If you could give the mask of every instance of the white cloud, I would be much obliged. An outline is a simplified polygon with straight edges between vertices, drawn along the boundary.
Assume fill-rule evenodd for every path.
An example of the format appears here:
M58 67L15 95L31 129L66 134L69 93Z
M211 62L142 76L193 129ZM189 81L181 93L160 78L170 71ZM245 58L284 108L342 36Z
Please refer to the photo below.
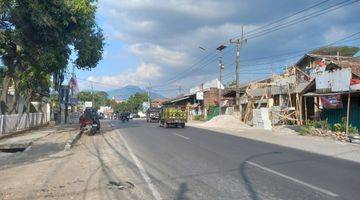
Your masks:
M344 30L340 29L342 28L336 27L331 27L326 33L325 31L324 37L326 42L333 42L340 39L345 37L345 36L349 34Z
M186 54L182 52L178 51L175 51L167 49L159 45L148 43L137 43L129 46L129 51L137 55L141 56L142 59L150 60L152 62L156 62L169 66L181 66L187 58Z
M88 81L92 81L99 84L96 84L100 87L107 88L117 88L122 87L128 85L146 85L150 81L158 79L158 78L163 76L163 74L160 67L159 66L155 64L147 63L142 62L135 71L127 73L115 75L103 76L99 77L91 76L87 78Z
M130 73L100 78L103 82L116 83L121 85L130 84L149 84L142 79L150 79L159 83L165 82L195 64L201 67L204 62L199 64L199 60L209 53L213 53L217 45L241 33L241 26L244 25L245 34L255 29L314 4L312 1L295 0L291 3L285 0L271 1L264 1L232 0L216 1L208 0L100 0L98 14L105 32L111 42L117 42L129 52L143 62ZM356 15L360 4L354 4L353 8L345 7L335 12L323 15L302 23L272 32L261 37L249 39L248 43L242 50L242 59L252 58L275 55L279 53L290 52L299 49L305 49L335 41L359 29L359 24ZM184 85L197 84L208 77L195 77L197 73L211 73L217 70L215 63L210 63L204 72L186 73L191 75L172 84L178 84L182 81ZM234 52L229 52L228 57L224 56L224 62L232 63L234 58ZM206 47L207 51L201 51L198 46ZM157 72L168 75L156 76ZM302 16L307 17L306 13ZM139 73L143 76L138 77Z

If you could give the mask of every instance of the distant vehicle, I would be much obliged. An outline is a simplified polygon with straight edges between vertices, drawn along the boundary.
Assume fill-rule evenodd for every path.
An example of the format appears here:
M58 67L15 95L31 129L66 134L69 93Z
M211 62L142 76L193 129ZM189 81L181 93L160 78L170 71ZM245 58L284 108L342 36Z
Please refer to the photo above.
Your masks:
M140 118L146 118L146 113L144 113L141 111L140 111L136 114L138 114Z
M103 113L99 113L99 119L104 119L105 117Z
M126 122L128 122L130 118L130 113L128 112L123 112L122 114L121 112L120 118L122 122L128 121Z
M153 108L149 108L146 113L146 116L147 122L159 122L160 117L160 113L161 109L160 108L156 108L152 107Z
M140 115L136 113L133 113L133 118L140 118Z
M95 133L100 131L100 123L99 116L94 108L87 108L83 111L85 112L80 116L79 120L80 126L81 131L82 131L86 134L90 135L94 135Z
M172 107L168 107L166 108L162 108L160 112L160 116L159 125L163 127L167 128L171 126L179 127L184 128L187 121L187 112L180 109Z

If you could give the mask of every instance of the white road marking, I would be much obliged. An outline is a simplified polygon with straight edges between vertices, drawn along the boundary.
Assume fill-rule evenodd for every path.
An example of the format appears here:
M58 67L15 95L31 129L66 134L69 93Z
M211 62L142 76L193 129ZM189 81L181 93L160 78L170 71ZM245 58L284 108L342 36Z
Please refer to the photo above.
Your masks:
M190 138L184 136L176 133L172 133L172 134L183 138L187 140L190 140Z
M135 155L130 147L122 135L117 129L116 131L118 132L121 139L124 143L125 146L129 152L130 155L134 161L140 172L142 176L146 182L148 186L152 193L152 194L156 200L162 200L162 198L156 187L152 182L146 171L139 160L138 159Z
M338 197L339 195L337 194L322 188L312 185L302 181L288 176L278 172L262 166L253 162L249 161L247 161L245 162L251 165L259 168L265 171L272 173L281 177L289 180L299 184L307 187L325 194L334 197Z

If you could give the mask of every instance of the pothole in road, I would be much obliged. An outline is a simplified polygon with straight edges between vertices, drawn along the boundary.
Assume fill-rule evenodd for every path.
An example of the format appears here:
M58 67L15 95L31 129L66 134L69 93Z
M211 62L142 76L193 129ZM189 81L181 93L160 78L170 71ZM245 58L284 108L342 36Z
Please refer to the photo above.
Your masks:
M106 185L110 188L115 188L121 190L131 189L132 188L136 186L132 183L128 181L124 182L122 182L108 181L110 182Z

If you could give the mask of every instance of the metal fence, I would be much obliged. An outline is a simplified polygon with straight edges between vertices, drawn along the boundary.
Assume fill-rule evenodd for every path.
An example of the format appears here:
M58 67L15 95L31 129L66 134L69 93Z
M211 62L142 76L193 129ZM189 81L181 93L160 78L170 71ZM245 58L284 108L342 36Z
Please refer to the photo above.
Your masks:
M50 113L31 113L27 114L18 114L4 115L0 115L0 136L6 134L14 132L19 131L25 130L30 128L40 126L49 122L50 120Z

